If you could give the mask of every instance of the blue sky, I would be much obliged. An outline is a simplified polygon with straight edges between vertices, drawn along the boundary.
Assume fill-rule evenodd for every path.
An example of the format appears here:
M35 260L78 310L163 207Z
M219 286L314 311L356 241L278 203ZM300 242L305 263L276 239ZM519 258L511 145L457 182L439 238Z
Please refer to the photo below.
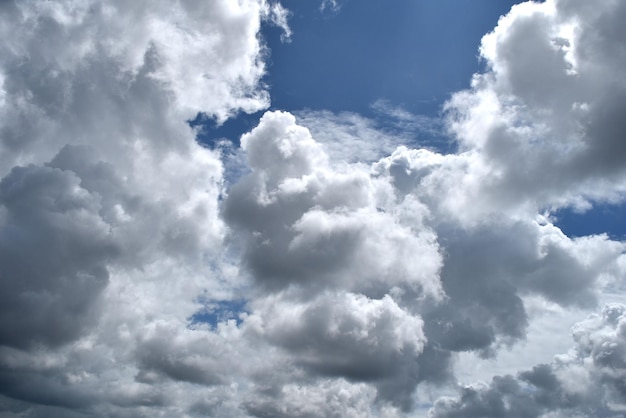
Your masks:
M484 71L485 65L478 52L482 36L492 30L500 17L521 1L467 0L441 0L391 1L373 0L340 2L340 8L327 7L322 11L317 1L290 0L283 3L290 11L289 24L293 34L290 42L282 42L282 29L270 24L264 25L264 38L269 49L268 72L264 79L271 94L271 109L298 111L304 109L354 112L373 119L382 126L389 121L371 106L379 99L415 114L438 118L442 117L442 107L454 92L468 88L473 74ZM615 238L626 237L626 206L619 203L602 203L586 210L563 208L553 213L556 224L571 236L606 233ZM250 115L243 113L218 128L210 121L207 126L211 133L200 139L210 141L214 137L225 137L236 143L241 135L257 124L262 112ZM450 152L456 147L444 134L434 142L442 152ZM421 135L412 145L433 144Z
M563 231L572 236L582 236L605 233L615 239L624 239L626 236L626 205L617 203L613 204L609 203L601 203L588 210L583 212L573 209L563 209L555 212L556 223Z
M618 416L626 410L626 204L626 133L622 114L626 106L625 3L620 1L386 0L138 0L133 2L0 0L0 245L0 418L171 417L277 417L440 418Z
M375 0L341 2L338 11L328 7L321 11L319 2L291 0L284 5L290 10L289 23L293 33L290 43L281 41L282 30L270 24L264 26L263 35L269 48L268 73L263 79L271 92L272 109L292 111L306 109L355 112L370 117L377 116L370 106L378 100L386 100L413 113L439 117L442 105L452 93L468 87L472 74L482 69L485 64L479 59L478 50L482 36L493 28L501 15L505 14L515 2L486 0L400 1L386 2ZM234 139L254 126L261 113L252 115L240 114L238 118L227 121L216 133Z
M369 105L379 99L386 99L415 113L437 114L442 104L454 92L467 87L472 74L481 68L477 53L481 37L493 28L499 17L508 11L515 2L482 0L406 1L345 1L336 13L328 9L321 12L316 1L291 1L284 3L291 10L290 24L294 33L291 43L280 43L275 32L269 31L268 42L271 52L267 81L272 93L272 106L277 109L296 110L304 107L337 111L352 111L370 115Z

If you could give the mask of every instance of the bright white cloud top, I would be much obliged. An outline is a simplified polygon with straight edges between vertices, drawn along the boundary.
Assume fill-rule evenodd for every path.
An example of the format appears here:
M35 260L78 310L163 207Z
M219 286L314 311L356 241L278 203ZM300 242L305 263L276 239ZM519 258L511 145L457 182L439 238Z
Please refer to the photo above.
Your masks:
M603 235L569 237L554 224L553 212L562 208L586 209L605 202L620 203L626 196L626 3L619 1L550 0L515 5L482 40L480 51L486 69L446 102L443 121L410 113L382 98L372 108L395 121L390 129L360 114L319 110L267 111L241 139L239 148L203 145L188 122L200 113L218 122L270 108L270 87L264 83L270 55L261 35L263 25L279 26L284 41L292 37L288 10L275 1L245 0L120 2L0 1L0 270L0 417L401 417L617 417L626 411L626 306L618 303L626 294L626 243ZM418 131L448 137L454 153L416 145ZM322 12L342 13L342 1L319 1Z

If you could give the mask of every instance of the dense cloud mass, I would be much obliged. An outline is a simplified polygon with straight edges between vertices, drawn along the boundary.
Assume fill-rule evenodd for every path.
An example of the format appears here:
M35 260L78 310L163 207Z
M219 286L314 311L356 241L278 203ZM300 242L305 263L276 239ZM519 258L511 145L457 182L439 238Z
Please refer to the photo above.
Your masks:
M619 416L626 408L626 307L606 301L624 293L625 243L603 235L569 237L553 224L557 208L588 209L598 202L622 202L626 180L623 113L626 106L624 21L626 4L616 0L593 4L580 0L550 0L516 5L482 41L480 52L487 69L446 103L444 123L418 117L381 100L372 107L396 119L391 130L353 113L267 111L241 141L231 161L223 148L200 145L189 120L225 121L241 112L251 113L269 108L270 95L263 81L268 53L261 37L262 24L280 26L285 42L291 35L286 8L269 0L151 2L45 1L0 1L0 258L0 417L164 416L287 417L514 417ZM565 311L602 310L572 327L573 350L482 383L460 384L454 372L461 352L486 360L525 341L530 323L543 323L542 310L529 309L530 300ZM428 143L421 147L408 139L421 131L449 135L457 152L445 153ZM322 1L319 6L340 13L340 1ZM225 175L227 163L237 165L233 179Z
M612 417L622 416L623 406L626 401L626 306L618 304L604 306L601 315L593 315L573 327L574 348L566 354L557 356L552 364L540 364L527 371L520 372L517 376L498 376L486 387L464 387L459 399L442 398L436 403L432 417L536 417L540 416L559 417L579 416Z

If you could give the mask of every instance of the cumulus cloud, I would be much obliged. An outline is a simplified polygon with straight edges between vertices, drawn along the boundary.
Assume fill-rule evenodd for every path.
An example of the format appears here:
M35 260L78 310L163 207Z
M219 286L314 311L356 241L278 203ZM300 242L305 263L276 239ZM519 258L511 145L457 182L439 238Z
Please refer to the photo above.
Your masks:
M577 1L547 1L542 3L529 2L514 6L510 13L501 19L495 30L482 39L481 54L490 70L473 78L472 89L455 94L447 106L450 116L451 128L467 157L478 160L476 175L489 175L489 180L476 187L476 193L492 198L486 201L488 207L526 203L539 209L576 204L586 200L615 199L623 193L623 167L620 147L623 130L619 115L625 97L620 68L623 55L623 44L618 31L614 29L623 15L624 7L615 3L607 3L591 12Z
M231 188L223 206L224 218L242 242L243 252L242 263L259 289L266 294L261 308L253 304L255 314L245 319L244 324L252 323L265 340L285 350L295 364L318 375L341 377L356 382L373 381L378 389L378 396L406 409L410 408L413 390L422 377L419 362L425 341L418 309L421 304L442 298L439 277L441 257L433 231L424 224L429 212L420 202L409 196L398 202L388 178L382 178L362 164L331 163L322 146L313 139L308 129L298 125L290 113L268 112L261 119L259 125L240 140L252 171Z
M73 340L94 320L90 312L109 279L108 263L117 257L119 249L108 229L108 224L99 214L100 199L81 187L79 178L73 173L57 168L32 166L16 167L0 181L0 200L5 210L1 235L0 258L2 266L2 315L4 319L0 328L0 344L19 347L25 347L39 344L58 345Z
M194 1L153 3L49 2L2 2L0 30L5 41L0 49L0 153L2 162L0 186L0 243L2 306L0 377L3 395L16 399L28 413L48 415L55 412L44 407L28 407L28 403L63 407L104 415L115 413L137 415L133 408L165 408L173 402L162 381L167 379L207 385L222 382L222 372L212 379L210 371L215 358L197 357L192 345L202 345L207 332L186 331L188 320L207 298L225 298L231 293L222 284L233 276L226 265L216 266L225 227L217 214L222 185L222 164L217 153L198 144L187 121L201 111L220 122L240 111L253 112L268 106L268 95L260 81L264 73L264 47L258 35L262 19L285 25L282 6L259 1L203 3ZM173 359L164 354L183 346L185 352Z
M297 286L308 289L341 288L381 297L393 286L436 296L439 290L438 277L440 257L434 234L423 224L422 219L428 215L427 209L413 198L406 198L398 205L389 181L371 175L367 167L359 164L333 166L320 144L313 139L307 129L296 124L295 118L288 113L274 112L263 115L258 127L242 137L242 148L246 151L252 172L231 188L223 206L224 219L244 238L244 262L260 285L273 289Z
M269 94L263 82L267 52L259 33L264 21L280 26L287 41L289 12L278 3L260 0L201 2L32 2L0 3L0 133L0 395L3 416L211 416L388 417L414 415L424 386L435 391L457 385L454 366L459 354L490 358L524 340L531 324L544 318L529 311L529 301L558 305L563 311L595 308L611 292L622 294L626 264L623 243L602 235L572 238L553 225L551 211L561 207L587 208L599 201L622 201L624 194L623 127L624 84L623 5L613 0L595 6L576 0L517 4L482 41L480 52L487 69L446 103L444 123L417 117L381 99L372 106L392 124L382 125L353 113L269 111L241 140L235 157L225 162L227 150L199 145L188 122L200 113L220 124L240 112L255 112L269 107ZM624 408L624 306L612 304L574 327L575 349L546 363L494 378L490 384L460 387L460 396L434 400L432 416L614 416ZM419 143L419 134L440 135L447 131L459 152ZM227 163L244 175L224 180ZM340 3L324 1L322 6L335 9Z
M376 301L362 295L344 293L340 294L324 294L309 303L289 302L280 299L272 298L265 302L263 308L258 310L256 316L247 319L253 327L253 332L286 351L294 364L318 376L340 378L353 382L372 382L378 389L378 398L391 401L397 404L409 403L420 372L417 360L424 348L425 338L422 329L422 319L404 310L388 295Z
M599 417L618 417L626 404L626 391L624 385L624 374L626 370L626 315L626 305L612 304L604 307L600 315L592 315L572 328L572 335L575 342L574 348L567 354L556 356L553 363L538 365L515 376L496 376L490 384L482 387L463 387L459 398L441 398L431 412L433 417L494 417L503 416L540 417L590 416Z

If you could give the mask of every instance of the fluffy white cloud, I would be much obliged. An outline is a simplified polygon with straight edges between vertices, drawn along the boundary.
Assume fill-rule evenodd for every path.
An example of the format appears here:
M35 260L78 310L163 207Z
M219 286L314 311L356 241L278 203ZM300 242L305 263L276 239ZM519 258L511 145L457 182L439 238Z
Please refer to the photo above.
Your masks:
M587 209L597 201L622 201L624 192L621 140L625 130L618 114L624 100L623 72L619 64L624 48L616 25L626 10L617 2L608 2L592 10L580 1L549 1L516 5L482 41L481 53L489 71L474 77L471 89L455 94L447 105L450 127L458 142L460 151L455 155L442 156L422 151L399 150L381 165L407 192L417 191L423 201L448 224L455 225L453 239L448 238L450 229L435 228L449 255L441 274L446 295L460 295L449 310L467 325L453 328L443 340L461 344L465 335L466 347L484 347L499 334L512 339L523 337L529 319L524 305L528 294L538 294L563 306L593 306L597 301L612 298L611 293L623 291L623 244L600 236L571 239L564 236L542 216L533 224L534 213L566 206ZM623 407L616 390L605 377L597 379L602 388L599 393L565 393L560 387L565 382L586 379L583 374L566 378L557 373L573 372L574 368L543 364L516 377L497 377L487 388L464 388L459 399L439 401L433 412L434 416L579 416L615 416ZM467 301L471 286L480 289ZM459 277L473 277L471 285L461 281ZM583 355L577 362L588 364Z
M398 202L387 179L371 175L367 166L356 164L331 165L321 145L314 140L307 129L296 124L294 116L286 113L270 112L263 116L258 127L242 137L242 147L246 151L252 172L231 188L223 208L224 218L244 240L244 262L258 283L273 290L297 285L306 289L340 288L380 297L397 285L399 291L423 292L434 297L439 297L438 271L442 264L434 234L423 222L429 211L411 196Z
M279 3L260 0L201 2L0 2L0 137L0 391L1 416L381 416L405 416L416 408L418 388L454 385L454 361L459 353L489 358L524 339L530 324L544 320L528 306L541 301L567 309L587 309L624 290L624 244L604 236L569 238L551 223L550 210L565 206L587 207L599 200L620 201L624 195L623 108L625 104L623 22L626 7L615 0L592 6L579 0L552 0L515 6L481 42L487 71L474 77L471 89L455 94L447 105L447 127L458 144L458 153L443 154L430 147L410 149L409 133L441 131L440 126L380 100L373 106L396 122L384 127L355 114L267 112L242 140L235 169L244 174L226 186L220 151L200 146L187 122L202 113L220 123L237 113L264 110L270 101L262 81L265 51L259 32L263 20L282 27L288 40L287 12ZM489 386L462 388L460 398L439 399L431 412L434 416L569 416L576 413L610 417L624 407L624 306L611 305L574 328L575 350L528 371L496 378Z
M622 75L624 48L618 24L624 14L624 6L616 2L607 2L591 11L579 1L547 1L542 3L529 2L514 6L510 13L501 19L495 30L482 39L481 54L490 70L474 77L471 90L458 93L448 103L452 130L457 138L460 149L472 162L468 175L486 178L469 196L481 195L487 208L525 204L538 209L581 203L588 199L618 199L623 193L624 163L621 137L624 131L621 115L626 97Z
M404 310L388 295L377 301L354 293L325 293L308 303L287 301L279 297L268 298L254 316L246 318L251 332L286 351L292 363L316 376L339 377L354 382L370 382L378 386L378 398L398 403L409 402L420 372L416 359L422 353L426 340L422 330L422 319Z
M51 2L29 1L0 3L0 36L6 40L0 48L0 186L0 243L2 306L0 377L4 395L18 400L14 410L50 416L56 406L104 415L137 416L137 408L156 408L158 414L181 416L188 404L175 402L167 380L205 384L222 383L223 370L210 373L217 358L200 356L195 350L213 340L208 331L187 331L188 319L201 307L200 300L230 297L228 266L216 263L222 251L223 224L218 215L218 203L222 188L222 164L217 153L199 145L186 121L202 112L220 121L240 111L253 112L268 106L268 96L259 79L264 75L264 47L258 35L262 19L285 24L282 6L261 1L204 2ZM184 351L173 359L164 354L180 349ZM28 403L51 406L28 407Z
M557 356L552 364L540 364L527 371L521 372L515 377L510 375L495 377L489 386L477 387L470 386L462 388L461 398L443 398L438 400L432 412L432 417L494 417L499 416L558 417L581 416L614 417L620 416L626 406L626 391L624 385L626 366L626 306L617 304L606 305L600 315L593 315L573 327L572 335L576 344L568 354Z
M254 313L244 320L244 326L250 326L255 336L282 349L293 366L318 376L340 377L355 382L371 382L377 389L377 399L388 401L406 410L411 408L413 391L420 379L428 379L428 373L421 374L420 364L426 339L423 333L419 307L426 303L435 303L442 297L439 276L441 257L434 233L424 222L429 217L427 208L412 196L397 196L390 181L360 163L331 162L321 145L314 140L307 129L298 125L291 113L269 112L262 117L258 126L241 139L252 171L231 188L223 206L223 216L243 248L242 263L255 285L261 292L250 306Z
M0 197L4 210L4 221L0 231L0 258L2 266L2 306L0 310L4 319L0 328L0 344L19 347L26 347L39 344L58 345L73 340L94 320L92 311L109 279L107 264L118 256L120 249L110 233L107 223L98 212L100 205L99 197L80 187L80 180L74 173L49 167L26 166L14 168L0 183Z

